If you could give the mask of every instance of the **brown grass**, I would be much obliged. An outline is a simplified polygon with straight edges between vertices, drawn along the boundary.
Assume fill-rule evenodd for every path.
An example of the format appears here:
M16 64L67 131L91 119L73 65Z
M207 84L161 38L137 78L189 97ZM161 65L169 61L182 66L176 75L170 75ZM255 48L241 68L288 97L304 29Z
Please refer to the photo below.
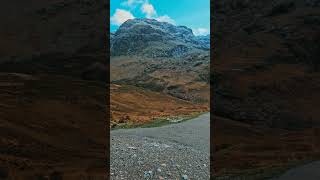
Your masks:
M30 75L1 73L0 78L1 89L0 94L0 171L10 175L10 177L36 179L50 174L57 170L64 177L75 175L75 179L91 175L89 171L100 171L96 174L102 179L102 174L105 170L106 146L105 138L106 138L105 102L101 97L105 97L105 85L98 83L67 78L59 76L49 76L43 75L35 77ZM76 174L82 171L82 175Z
M196 104L167 95L163 93L147 90L132 86L111 84L111 103L112 123L116 124L121 123L129 123L140 124L149 122L155 118L173 116L184 115L188 115L192 114L196 112L203 112L209 110L208 105L200 104Z

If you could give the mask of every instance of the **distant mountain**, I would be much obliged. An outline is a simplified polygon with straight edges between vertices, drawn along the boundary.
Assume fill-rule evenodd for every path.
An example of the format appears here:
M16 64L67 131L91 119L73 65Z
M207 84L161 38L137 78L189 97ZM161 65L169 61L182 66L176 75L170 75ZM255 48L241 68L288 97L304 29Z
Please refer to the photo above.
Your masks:
M200 46L210 49L210 34L202 36L197 36L195 37L197 41L197 43L201 44L200 45Z
M210 41L208 37L198 37L194 35L191 29L185 26L176 26L169 23L164 22L160 22L156 20L152 19L141 19L137 18L137 19L128 20L120 26L120 27L115 33L111 33L110 39L111 47L111 56L130 55L136 55L150 57L180 57L209 50Z

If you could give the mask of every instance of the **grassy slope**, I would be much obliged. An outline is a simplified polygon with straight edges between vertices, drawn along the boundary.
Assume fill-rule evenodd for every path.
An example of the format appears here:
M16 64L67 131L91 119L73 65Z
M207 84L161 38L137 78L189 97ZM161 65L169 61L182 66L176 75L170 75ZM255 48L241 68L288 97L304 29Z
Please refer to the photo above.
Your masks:
M208 56L201 55L203 57L197 57L181 59L158 58L154 59L131 56L133 57L123 56L111 57L110 73L112 82L111 91L111 97L112 127L119 125L123 127L134 127L143 124L149 124L145 126L158 126L167 123L166 117L185 116L189 116L209 110L209 85L204 78L209 75L208 63L209 61Z
M119 84L123 84L132 85L155 91L171 95L178 98L198 103L209 104L210 88L208 81L209 75L209 57L207 56L202 58L198 57L197 58L175 59L153 59L138 57L130 57L122 56L120 57L112 57L111 60L110 72L112 81Z
M133 126L148 123L153 120L159 121L159 118L169 117L176 116L189 116L199 112L209 111L207 105L196 104L183 100L161 93L148 90L145 89L127 85L120 85L112 84L111 89L111 100L112 126L115 126L117 124L128 124Z

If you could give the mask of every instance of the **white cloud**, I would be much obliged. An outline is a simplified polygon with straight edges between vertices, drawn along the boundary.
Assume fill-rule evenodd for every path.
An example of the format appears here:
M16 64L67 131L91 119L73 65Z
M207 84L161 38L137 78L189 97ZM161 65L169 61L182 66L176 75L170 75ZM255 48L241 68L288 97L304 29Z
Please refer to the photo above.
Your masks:
M141 6L141 10L146 16L144 17L149 18L153 18L161 22L167 22L173 24L175 24L175 20L174 20L170 17L168 15L158 16L154 6L151 4L150 4L148 0L125 0L125 1L121 3L121 5L129 7L132 10L136 8L137 6ZM111 21L113 24L120 25L128 19L131 19L135 17L128 11L120 9L117 9L115 14L112 16Z
M151 4L146 1L142 6L141 9L142 12L145 13L147 18L151 18L153 16L157 14L155 9L152 4Z
M205 28L195 28L197 29L193 29L193 31L194 35L199 36L203 35L207 35L211 32L207 29Z
M133 19L135 18L131 13L131 12L121 9L116 9L116 10L115 14L110 18L112 19L110 19L112 24L120 26L123 23L129 19Z
M167 15L163 15L165 16L160 16L155 19L161 22L167 22L173 24L175 24L175 22L172 18Z

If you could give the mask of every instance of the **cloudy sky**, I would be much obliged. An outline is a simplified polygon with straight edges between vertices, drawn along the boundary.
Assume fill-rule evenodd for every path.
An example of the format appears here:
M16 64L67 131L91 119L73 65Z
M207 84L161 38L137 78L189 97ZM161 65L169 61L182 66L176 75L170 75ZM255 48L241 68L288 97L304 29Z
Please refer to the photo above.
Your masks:
M110 28L111 32L116 31L120 25L128 19L139 18L151 18L171 23L177 25L183 25L188 27L192 29L195 35L205 35L210 33L210 1L208 0L147 0L110 0L111 4L110 15L110 21L111 25Z

